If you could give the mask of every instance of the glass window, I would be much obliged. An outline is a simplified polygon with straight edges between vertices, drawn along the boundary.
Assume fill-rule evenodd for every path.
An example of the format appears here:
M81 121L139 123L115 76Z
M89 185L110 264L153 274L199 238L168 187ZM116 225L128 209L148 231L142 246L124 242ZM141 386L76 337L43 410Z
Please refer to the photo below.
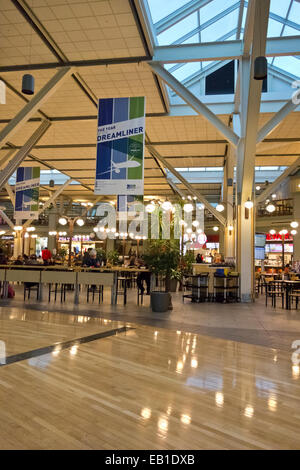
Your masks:
M224 35L237 28L238 17L239 11L237 8L236 10L227 15L204 30L203 30L201 34L202 42L215 42L220 37Z
M201 23L203 23L209 20L222 12L236 3L236 0L212 0L214 1L210 2L202 8L200 10L200 19Z
M179 8L186 4L188 2L185 0L174 0L170 1L152 0L148 0L148 3L150 10L153 22L154 23L155 23L169 15L171 13L172 13Z
M271 0L270 7L270 11L280 16L285 18L287 14L290 2L288 1Z
M295 76L295 77L299 77L300 75L299 60L294 57L290 56L285 56L287 57L281 56L283 57L275 57L274 64L276 66L282 69Z
M198 22L197 13L195 12L173 26L168 29L162 33L158 35L158 41L159 45L167 45L171 44L180 38L189 31L193 30L198 26Z

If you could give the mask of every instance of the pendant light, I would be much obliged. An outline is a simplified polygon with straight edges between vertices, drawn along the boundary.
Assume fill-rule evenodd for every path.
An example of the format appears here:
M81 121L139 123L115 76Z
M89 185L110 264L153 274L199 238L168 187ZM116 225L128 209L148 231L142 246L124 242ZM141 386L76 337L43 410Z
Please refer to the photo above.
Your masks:
M255 58L254 65L254 79L257 80L264 80L267 76L267 60L265 56L259 56Z
M30 74L24 74L22 78L22 93L25 94L30 95L34 94L34 77Z

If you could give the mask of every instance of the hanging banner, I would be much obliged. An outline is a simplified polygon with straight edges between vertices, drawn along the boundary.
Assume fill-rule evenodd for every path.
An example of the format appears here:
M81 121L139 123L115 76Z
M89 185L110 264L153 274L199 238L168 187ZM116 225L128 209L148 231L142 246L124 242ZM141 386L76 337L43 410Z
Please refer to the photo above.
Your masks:
M97 153L97 158L95 188L94 193L100 195L142 195L144 191L144 146L145 124L145 97L132 97L130 98L100 99L98 110Z
M18 167L16 176L15 193L15 211L14 215L15 219L38 219L39 201L40 172L40 167Z

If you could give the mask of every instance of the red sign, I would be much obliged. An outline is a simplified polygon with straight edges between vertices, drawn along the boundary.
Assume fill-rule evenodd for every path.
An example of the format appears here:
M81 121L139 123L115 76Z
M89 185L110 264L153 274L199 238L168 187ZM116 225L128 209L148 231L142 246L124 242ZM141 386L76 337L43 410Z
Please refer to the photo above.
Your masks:
M282 237L283 235L277 234L271 235L273 234L266 234L266 240L269 241L282 241ZM293 236L290 234L288 233L284 235L284 241L285 240L293 240Z

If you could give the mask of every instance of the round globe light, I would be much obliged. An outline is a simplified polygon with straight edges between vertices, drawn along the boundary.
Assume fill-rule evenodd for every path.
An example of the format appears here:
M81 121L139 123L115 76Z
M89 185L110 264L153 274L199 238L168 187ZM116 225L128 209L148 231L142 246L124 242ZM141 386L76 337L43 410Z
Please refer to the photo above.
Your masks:
M216 209L219 213L220 212L224 211L225 208L223 204L217 204Z
M145 210L146 208L146 212L150 213L154 212L155 208L155 205L151 203L149 204L147 204Z
M194 227L198 227L199 225L199 221L196 220L192 222L192 224Z
M270 213L273 213L276 209L275 205L271 203L270 203L266 206L266 210Z
M77 225L81 227L82 226L83 226L85 222L84 221L84 220L80 218L76 220Z
M163 202L162 207L163 209L167 211L171 210L173 206L172 206L171 202L166 200L166 201Z
M67 219L64 217L60 217L58 221L60 225L66 225L67 223Z
M219 227L218 226L214 226L213 229L216 233L219 229Z
M294 221L290 223L290 226L293 228L297 228L299 226L298 222Z
M291 230L291 234L294 235L298 234L297 233L297 230L293 230L295 229Z
M249 198L244 204L244 205L247 209L251 209L253 206L253 200L252 202Z
M194 207L193 208L193 204L187 203L188 204L184 204L184 211L188 213L192 212Z
M276 234L276 230L272 229L268 232L272 235L275 235Z

